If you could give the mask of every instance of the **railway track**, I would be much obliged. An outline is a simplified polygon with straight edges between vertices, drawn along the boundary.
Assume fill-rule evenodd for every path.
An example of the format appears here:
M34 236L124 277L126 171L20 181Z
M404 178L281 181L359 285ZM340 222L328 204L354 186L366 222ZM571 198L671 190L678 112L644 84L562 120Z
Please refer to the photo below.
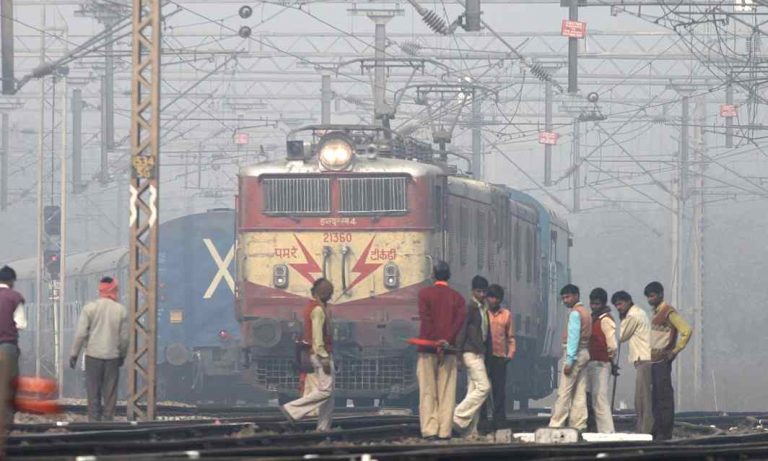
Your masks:
M514 456L523 459L539 459L546 453L555 456L595 456L597 448L616 457L625 453L657 453L669 449L682 455L695 453L701 444L718 445L718 450L731 450L726 445L748 445L755 454L768 447L768 433L740 436L699 437L703 435L721 434L731 426L761 427L764 416L755 412L724 415L698 413L678 415L679 429L699 436L664 444L632 443L580 444L568 447L515 444L473 443L457 440L442 444L436 443L429 444L419 440L418 418L414 416L382 415L348 415L335 418L333 431L326 433L313 432L314 422L310 420L293 426L285 422L279 414L267 412L257 415L236 417L217 421L121 423L74 423L63 426L55 424L21 425L15 430L29 432L9 437L7 444L7 455L14 458L30 458L70 456L118 456L150 454L176 458L188 452L201 457L240 456L294 457L312 454L333 459L372 453L379 459L460 459L450 453L471 453L494 459L505 456ZM531 431L546 424L547 418L539 416L517 416L508 421L507 427L515 432ZM617 415L616 422L619 430L631 428L634 421L632 415Z

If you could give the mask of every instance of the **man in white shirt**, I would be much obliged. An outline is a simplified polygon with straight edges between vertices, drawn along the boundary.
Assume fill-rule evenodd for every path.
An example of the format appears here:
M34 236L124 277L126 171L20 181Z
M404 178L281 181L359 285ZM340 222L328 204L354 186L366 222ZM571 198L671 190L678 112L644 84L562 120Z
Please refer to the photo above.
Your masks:
M636 432L650 434L653 426L652 391L651 385L652 377L651 369L650 324L648 316L639 306L635 305L630 295L624 291L618 291L612 295L611 301L618 311L621 319L620 334L620 342L629 342L629 352L628 356L629 362L633 364L636 370L635 397L635 410L637 417Z

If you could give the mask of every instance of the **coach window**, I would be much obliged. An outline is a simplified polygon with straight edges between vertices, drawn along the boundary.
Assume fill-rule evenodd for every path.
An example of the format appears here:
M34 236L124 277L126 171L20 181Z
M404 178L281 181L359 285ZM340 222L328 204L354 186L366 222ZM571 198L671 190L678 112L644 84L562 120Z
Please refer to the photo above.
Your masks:
M462 205L461 204L459 212L459 249L460 259L461 265L465 265L467 258L467 251L469 236L469 229L468 214L466 206Z
M527 276L526 278L528 283L532 283L533 269L533 238L531 229L528 226L526 229L526 260Z
M477 250L477 268L481 270L484 266L486 240L486 233L483 228L485 224L485 213L477 209L476 228Z
M520 229L519 222L515 224L514 237L514 250L515 268L515 272L516 280L520 280L522 273L521 259L520 234Z
M495 271L495 254L497 250L496 244L497 234L496 236L495 217L493 211L490 211L488 215L488 242L487 247L488 257L487 255L488 261L487 262L489 271Z
M443 214L444 210L443 195L443 189L442 184L437 183L434 187L434 199L433 203L434 209L434 220L436 228L441 229L444 223L444 218Z

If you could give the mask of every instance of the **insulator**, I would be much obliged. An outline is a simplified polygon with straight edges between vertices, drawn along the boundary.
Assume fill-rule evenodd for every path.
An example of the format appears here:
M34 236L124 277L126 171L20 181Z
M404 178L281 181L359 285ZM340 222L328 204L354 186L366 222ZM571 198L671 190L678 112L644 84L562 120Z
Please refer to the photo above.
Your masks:
M535 63L529 67L531 73L538 79L545 82L552 81L552 76L542 65Z
M444 20L436 13L430 10L423 10L419 11L424 21L428 26L431 29L436 33L443 35L448 35L448 27Z
M400 44L400 48L404 53L412 56L416 56L422 48L421 44L414 42L411 41Z

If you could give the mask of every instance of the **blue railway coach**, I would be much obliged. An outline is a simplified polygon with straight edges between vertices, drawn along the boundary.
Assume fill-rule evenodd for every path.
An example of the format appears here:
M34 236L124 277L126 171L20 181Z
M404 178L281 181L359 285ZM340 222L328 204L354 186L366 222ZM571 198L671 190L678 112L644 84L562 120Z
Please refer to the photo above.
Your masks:
M158 400L203 401L228 401L239 395L238 345L239 333L234 313L234 211L230 209L214 209L203 213L187 215L162 223L159 230L158 349ZM98 280L104 275L116 276L120 284L121 303L127 302L128 270L127 248L116 247L103 250L67 255L65 301L61 309L62 353L66 359L82 306L97 296ZM27 310L30 327L21 335L22 373L33 373L35 365L35 330L37 326L37 301L35 297L35 257L9 263L18 273L17 289L27 298ZM41 351L43 373L53 370L53 332L54 318L50 301L44 298L41 310ZM64 396L82 396L79 373L66 368L65 374Z

